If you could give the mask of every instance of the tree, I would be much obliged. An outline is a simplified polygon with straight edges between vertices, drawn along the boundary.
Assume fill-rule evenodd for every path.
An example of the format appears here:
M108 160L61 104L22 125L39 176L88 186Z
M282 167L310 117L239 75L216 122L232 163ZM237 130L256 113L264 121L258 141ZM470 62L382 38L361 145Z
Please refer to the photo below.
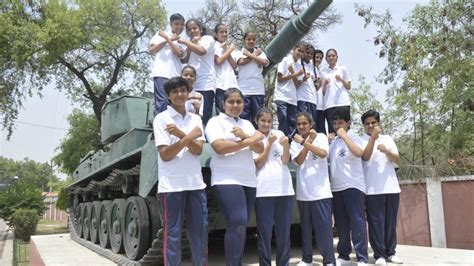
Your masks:
M13 177L17 176L19 180L23 180L26 182L31 183L34 187L39 189L42 191L48 191L48 181L57 181L58 179L56 175L53 175L50 164L46 163L40 163L30 160L26 158L22 161L14 161L14 160L5 158L0 156L0 171L2 171L2 177Z
M375 96L371 91L371 85L367 84L363 76L359 76L359 80L360 86L351 90L351 119L352 121L351 128L360 134L360 135L365 134L360 118L362 114L370 109L375 110L384 115L384 109L381 103L377 100ZM390 123L387 124L385 119L382 118L384 126L384 133L390 134Z
M70 126L67 136L61 142L58 148L60 152L52 159L56 164L60 166L62 171L71 175L79 164L81 158L86 155L89 151L98 150L101 148L100 137L100 126L94 115L85 113L76 109L68 116L68 119Z
M42 194L40 189L39 189L32 183L27 180L20 179L18 182L10 186L5 190L0 192L0 217L8 221L9 221L12 215L16 210L20 209L24 209L35 210L38 215L42 215L45 210L45 206Z
M373 13L372 8L356 5L356 11L365 21L365 26L374 25L378 28L373 44L380 47L379 57L387 61L387 65L379 76L379 81L392 84L386 96L391 108L390 113L398 113L399 129L405 129L405 140L410 141L411 155L409 159L412 163L431 164L444 163L451 158L456 158L460 155L472 158L474 143L474 123L473 108L474 90L472 90L472 77L474 73L472 51L472 16L473 2L465 1L433 1L426 5L417 5L405 20L402 28L394 28L391 19L391 15L388 11L382 15Z
M91 106L96 118L100 123L102 106L113 89L142 88L147 81L149 61L150 58L143 45L165 22L165 12L159 0L125 0L121 1L111 0L96 1L92 0L78 0L56 1L1 1L0 7L0 108L3 126L9 133L7 137L11 136L15 120L24 100L35 93L40 93L45 86L50 86L67 92L74 100Z

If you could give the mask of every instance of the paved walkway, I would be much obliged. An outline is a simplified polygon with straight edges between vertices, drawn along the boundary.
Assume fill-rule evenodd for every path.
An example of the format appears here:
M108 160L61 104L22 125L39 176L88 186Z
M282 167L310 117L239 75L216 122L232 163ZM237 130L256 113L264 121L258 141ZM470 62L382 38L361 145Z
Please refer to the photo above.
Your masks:
M116 265L116 264L105 258L95 253L75 242L71 239L69 234L56 234L54 235L50 235L32 236L31 240L36 247L42 260L47 266L62 265L74 266L95 265ZM35 262L31 261L31 265L35 265Z
M10 229L6 224L4 220L0 218L0 265L12 265L13 257L13 234Z
M79 244L71 240L69 234L60 234L58 235L32 236L32 238L44 262L48 265L115 265L114 263L100 256ZM397 255L405 261L404 265L474 265L474 250L450 249L397 245ZM225 265L224 260L223 244L218 241L209 247L209 266L220 266ZM246 247L244 261L244 265L258 265L258 256L256 250L256 240L248 240ZM295 265L299 262L301 252L299 247L292 248L290 265ZM314 265L322 265L322 257L317 254L315 249ZM185 260L182 265L191 265L190 260ZM351 257L355 266L355 253ZM371 256L369 264L374 264L374 260ZM391 266L396 264L387 264ZM336 245L337 239L334 240Z

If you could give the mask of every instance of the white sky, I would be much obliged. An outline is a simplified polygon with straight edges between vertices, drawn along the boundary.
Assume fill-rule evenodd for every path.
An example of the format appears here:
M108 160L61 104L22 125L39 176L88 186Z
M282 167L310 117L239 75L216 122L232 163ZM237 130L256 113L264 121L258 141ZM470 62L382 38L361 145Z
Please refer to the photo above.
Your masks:
M20 160L27 158L40 162L49 162L54 155L61 139L65 137L69 126L66 117L72 112L74 105L63 92L49 88L43 91L44 98L32 97L25 102L24 107L20 112L16 128L10 141L6 141L6 132L0 132L0 156ZM354 88L358 87L358 75L364 75L368 83L372 85L372 89L381 102L384 98L386 88L375 81L375 77L381 72L386 63L376 56L377 50L373 45L373 38L377 30L373 27L363 29L363 20L354 11L354 1L342 1L335 0L333 4L343 17L342 23L335 26L326 33L320 34L318 39L319 49L325 51L330 48L334 48L338 51L340 64L347 66L351 73ZM402 20L417 3L425 3L429 1L398 1L380 0L378 1L363 1L357 3L373 6L376 13L381 13L388 9L391 13L396 24L400 25ZM164 0L165 6L168 14L179 12L186 17L192 12L203 7L205 0ZM24 123L35 124L40 126L29 125Z

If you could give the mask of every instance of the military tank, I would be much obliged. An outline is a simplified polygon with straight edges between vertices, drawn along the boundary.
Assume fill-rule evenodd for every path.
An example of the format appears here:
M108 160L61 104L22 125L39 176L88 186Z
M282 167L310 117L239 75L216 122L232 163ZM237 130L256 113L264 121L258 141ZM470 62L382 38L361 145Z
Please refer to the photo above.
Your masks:
M158 211L157 183L159 182L157 167L157 149L154 143L152 129L154 106L153 100L145 97L129 96L122 96L106 103L102 109L101 140L107 149L89 153L83 157L73 175L74 182L68 188L68 203L69 225L72 239L120 264L155 265L163 263L163 238L160 215ZM265 49L270 64L264 71L266 72L283 59L294 46L310 29L313 22L330 4L332 0L318 0L309 5L301 15L293 17ZM210 233L224 230L226 224L211 193L207 191L208 198L209 226ZM209 166L212 148L206 143L200 158L204 180L209 186L211 173ZM186 241L182 241L184 257L190 251ZM299 215L294 207L293 223L299 223ZM255 218L252 214L248 227L256 227Z

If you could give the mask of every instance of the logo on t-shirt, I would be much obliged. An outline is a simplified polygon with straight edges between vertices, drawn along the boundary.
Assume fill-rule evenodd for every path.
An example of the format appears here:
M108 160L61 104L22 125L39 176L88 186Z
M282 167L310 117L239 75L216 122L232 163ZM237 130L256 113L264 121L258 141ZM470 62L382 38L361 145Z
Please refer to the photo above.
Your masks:
M319 159L318 158L318 156L313 153L312 155L312 159L315 160Z
M274 150L273 152L273 156L277 158L281 157L281 154L279 150Z
M339 149L338 156L341 157L345 157L347 152L345 149L341 149L340 151Z

